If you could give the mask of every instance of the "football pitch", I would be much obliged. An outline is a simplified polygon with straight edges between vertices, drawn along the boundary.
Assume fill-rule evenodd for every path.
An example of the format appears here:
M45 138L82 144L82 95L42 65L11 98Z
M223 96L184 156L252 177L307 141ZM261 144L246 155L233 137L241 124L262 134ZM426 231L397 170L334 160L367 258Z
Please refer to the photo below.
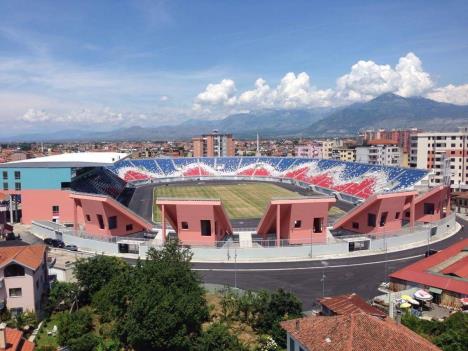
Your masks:
M233 183L231 184L212 184L172 185L155 187L153 191L154 201L158 198L219 199L221 200L230 218L235 220L240 219L258 219L262 217L266 209L267 205L272 198L298 198L302 196L295 192L271 183ZM329 210L329 216L334 217L338 217L344 214L342 210L334 206ZM160 222L160 210L154 205L154 221Z
M231 219L248 219L261 218L270 200L275 197L280 197L297 198L302 196L299 194L276 185L268 183L235 183L231 184L207 184L167 186L159 186L154 188L154 200L161 197L170 198L196 198L221 199L228 214ZM154 221L160 222L160 212L156 205L154 208Z

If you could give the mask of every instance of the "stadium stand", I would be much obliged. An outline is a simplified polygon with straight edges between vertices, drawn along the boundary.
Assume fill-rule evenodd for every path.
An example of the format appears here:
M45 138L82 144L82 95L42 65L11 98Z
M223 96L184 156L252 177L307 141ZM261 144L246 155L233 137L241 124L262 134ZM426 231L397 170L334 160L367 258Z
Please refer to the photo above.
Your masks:
M232 176L261 178L266 177L273 177L281 179L290 179L360 198L365 199L374 194L410 189L427 175L425 170L396 167L378 166L366 164L333 160L322 160L302 158L259 157L220 157L218 158L192 158L129 160L122 160L107 168L126 182L140 181L146 179L211 176L213 177Z
M118 177L108 169L104 168L96 168L82 175L73 180L71 184L71 189L78 192L106 195L116 199L124 192L126 185L126 181Z

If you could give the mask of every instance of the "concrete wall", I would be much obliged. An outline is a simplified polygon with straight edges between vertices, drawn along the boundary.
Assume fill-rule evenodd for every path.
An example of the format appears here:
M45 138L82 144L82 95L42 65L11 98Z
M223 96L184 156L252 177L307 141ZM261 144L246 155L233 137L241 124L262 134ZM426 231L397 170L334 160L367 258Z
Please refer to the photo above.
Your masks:
M83 215L78 215L78 218L84 221L84 231L89 234L101 236L124 236L130 234L145 231L143 227L124 213L100 198L93 199L90 195L88 199L76 199L78 210ZM116 228L112 229L109 228L109 217L117 216L117 224ZM98 215L102 216L104 227L100 228L98 219ZM132 229L127 231L126 227L128 224L132 225Z
M0 171L2 186L5 181L3 178L3 171L8 171L8 183L10 191L15 191L15 183L17 182L21 183L22 190L54 189L57 190L61 189L61 182L70 182L72 174L71 173L71 168L15 168L2 168ZM14 175L15 171L19 171L21 175L20 179L16 180Z
M249 248L245 247L226 246L222 247L196 246L191 247L194 261L226 261L233 262L236 255L238 261L258 261L298 259L307 259L311 257L330 256L330 257L349 254L349 242L341 241L325 244L306 245L262 247L258 246ZM406 231L397 235L385 235L371 240L369 253L380 253L386 250L391 251L413 244L423 245L428 239L435 236L442 237L448 233L452 233L456 228L455 214L451 214L437 223L416 227L414 231ZM95 240L76 236L70 232L61 236L65 243L77 245L80 250L101 253L118 254L118 238L112 242ZM31 231L39 236L54 238L58 237L53 227L34 223ZM161 248L158 244L153 246L152 241L142 242L139 248L139 254L142 258L146 257L146 252L150 247Z
M22 224L31 224L33 220L45 220L52 221L55 217L59 223L73 223L74 218L73 214L74 208L73 201L69 196L69 192L61 190L25 190L21 192L22 202L21 201L22 210ZM59 206L59 213L54 215L52 208L54 206Z

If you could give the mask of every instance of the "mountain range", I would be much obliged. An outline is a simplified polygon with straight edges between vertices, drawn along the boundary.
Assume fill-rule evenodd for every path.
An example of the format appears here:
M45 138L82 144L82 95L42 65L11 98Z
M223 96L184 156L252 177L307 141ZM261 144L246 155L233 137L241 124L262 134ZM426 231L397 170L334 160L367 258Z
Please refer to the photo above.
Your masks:
M223 119L213 120L205 120L193 119L185 121L177 125L153 127L147 126L135 126L104 132L93 132L73 129L50 133L42 133L4 137L0 141L81 141L90 140L94 141L105 140L170 140L189 138L193 136L208 133L215 129L224 132L233 133L236 138L253 138L258 133L263 137L287 137L310 136L318 137L354 135L361 130L372 128L420 128L424 130L437 130L441 131L454 130L459 126L468 124L468 106L462 106L437 102L423 97L413 97L405 98L394 94L388 93L364 103L357 103L336 109L317 108L313 109L275 110L263 110L229 115Z

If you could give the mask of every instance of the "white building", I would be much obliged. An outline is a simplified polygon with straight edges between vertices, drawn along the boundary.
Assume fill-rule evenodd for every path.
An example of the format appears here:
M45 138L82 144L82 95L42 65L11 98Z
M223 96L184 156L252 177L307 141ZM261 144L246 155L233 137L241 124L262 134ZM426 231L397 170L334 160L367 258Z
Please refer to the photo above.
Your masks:
M417 143L416 160L412 161L416 163L417 168L433 170L434 174L430 179L430 185L450 184L451 188L455 190L468 190L468 186L467 182L468 176L468 127L462 127L456 132L431 132L419 133L417 136Z
M378 165L393 166L401 166L403 158L403 152L402 148L397 145L397 143L390 140L375 140L370 142L368 146L361 146L356 148L356 162L366 163Z
M300 157L309 158L323 158L322 148L322 144L319 142L312 142L314 143L310 143L296 146L295 150L296 156Z

